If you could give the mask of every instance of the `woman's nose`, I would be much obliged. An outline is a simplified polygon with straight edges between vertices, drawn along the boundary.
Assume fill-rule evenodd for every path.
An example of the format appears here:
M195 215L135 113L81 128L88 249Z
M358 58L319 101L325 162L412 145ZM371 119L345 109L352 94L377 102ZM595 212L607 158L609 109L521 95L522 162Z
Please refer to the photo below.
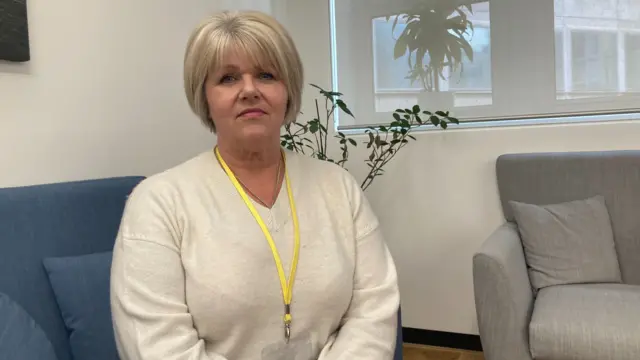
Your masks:
M241 92L242 90L241 96L244 98L256 98L258 95L258 91L256 87L255 80L253 76L249 76L247 75L242 77L242 87Z

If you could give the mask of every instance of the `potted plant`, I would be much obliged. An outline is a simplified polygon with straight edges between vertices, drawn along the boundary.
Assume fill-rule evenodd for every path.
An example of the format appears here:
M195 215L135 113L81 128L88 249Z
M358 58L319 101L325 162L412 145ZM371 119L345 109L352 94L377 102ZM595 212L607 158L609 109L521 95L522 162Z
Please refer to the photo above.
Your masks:
M446 79L446 75L454 74L458 70L462 72L464 56L473 62L473 49L467 37L473 32L473 23L468 19L468 15L473 13L472 4L479 0L428 0L421 1L409 11L395 16L393 20L392 35L398 23L404 24L404 28L396 40L394 48L394 59L398 59L408 53L407 57L410 69L407 77L411 82L420 81L424 90L419 102L424 107L453 108L454 104L453 92L442 91L441 81ZM386 16L387 21L391 21L391 16Z
M364 191L371 185L376 177L384 174L384 168L395 156L398 152L408 144L410 140L416 140L411 134L418 126L430 125L447 129L450 123L459 124L459 119L449 116L449 111L437 111L433 112L421 109L418 104L409 109L397 109L393 114L393 120L388 124L368 127L365 132L367 136L363 143L370 151L369 156L364 160L370 170L361 183L361 187ZM333 162L345 168L349 158L349 148L359 145L355 139L339 131L333 136L340 147L340 159L332 159L328 150L329 125L336 111L341 111L345 114L354 117L346 103L340 98L342 94L338 92L328 91L316 85L310 84L318 90L324 102L324 115L321 119L319 100L315 100L316 117L305 123L294 122L285 126L285 131L281 136L281 145L285 148L323 160Z

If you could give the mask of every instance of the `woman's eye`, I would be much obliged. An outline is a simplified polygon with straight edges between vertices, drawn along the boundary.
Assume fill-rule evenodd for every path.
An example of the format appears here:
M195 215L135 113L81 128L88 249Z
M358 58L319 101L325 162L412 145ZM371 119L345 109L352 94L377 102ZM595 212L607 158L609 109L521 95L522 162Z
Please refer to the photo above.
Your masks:
M262 79L267 80L271 80L275 79L275 76L273 74L266 72L262 72L259 77Z
M225 83L232 82L235 78L233 76L229 75L225 75L221 77L220 81L221 83Z

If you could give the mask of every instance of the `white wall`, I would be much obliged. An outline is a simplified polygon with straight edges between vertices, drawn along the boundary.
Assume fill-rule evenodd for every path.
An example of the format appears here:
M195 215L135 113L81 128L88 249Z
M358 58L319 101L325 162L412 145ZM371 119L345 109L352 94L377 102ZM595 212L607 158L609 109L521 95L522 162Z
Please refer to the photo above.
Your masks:
M215 8L216 1L192 0L188 2L167 0L120 0L98 1L62 0L55 1L29 0L28 7L32 61L26 64L0 63L0 186L8 186L119 175L149 174L173 165L213 145L214 138L189 111L182 89L182 58L187 36L195 24Z
M193 25L221 2L198 0L182 1L156 0L87 2L76 0L29 0L29 11L33 61L26 65L0 64L0 186L7 186L96 177L155 173L212 146L214 139L188 110L182 91L181 75L184 44ZM391 163L387 173L368 190L368 194L381 219L399 270L405 326L465 333L476 333L471 276L471 255L502 219L495 185L494 164L497 155L508 152L639 148L640 122L580 125L443 131L423 133ZM281 10L301 52L306 68L307 81L330 87L328 1L289 0ZM351 161L354 173L360 178L366 168L357 160L365 158L355 152ZM307 86L305 108L312 106L313 92Z
M640 149L640 122L631 122L554 126L541 126L435 131L422 133L390 163L386 175L377 179L366 192L382 221L389 245L397 263L400 280L404 325L410 327L473 334L477 334L473 296L471 260L473 254L483 241L503 220L496 185L494 168L496 159L500 154L514 152L624 149ZM289 28L297 42L307 69L307 80L330 88L328 1L298 0L289 2L287 18ZM351 155L351 169L360 179L365 174L364 153L355 153ZM313 91L308 91L304 100L308 109L314 95ZM316 14L314 19L303 14Z

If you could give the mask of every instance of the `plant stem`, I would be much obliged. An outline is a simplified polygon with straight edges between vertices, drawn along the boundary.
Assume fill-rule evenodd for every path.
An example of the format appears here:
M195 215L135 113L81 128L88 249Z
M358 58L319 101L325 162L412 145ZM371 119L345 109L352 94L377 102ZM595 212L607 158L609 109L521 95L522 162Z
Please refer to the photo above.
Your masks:
M325 125L325 129L327 130L328 133L329 119L333 113L333 109L335 109L335 104L334 104L331 111L328 111L327 113ZM328 146L327 142L328 136L328 134L325 135L325 140L324 147L325 151L327 150ZM325 101L327 101L326 99Z
M295 139L296 134L297 136L297 131L295 134L291 133L291 130L289 125L287 128L286 126L286 131L289 136L291 136L291 141L295 152L296 150L297 152L298 148ZM301 150L303 151L302 148Z
M399 151L402 148L408 143L403 141L406 139L410 131L405 132L407 133L401 135L397 142L398 146L396 150L393 150L395 144L391 145L386 149L378 156L377 156L371 167L369 172L362 182L361 187L364 191L370 186L373 181L378 170L382 168L391 160L392 160ZM410 129L414 126L413 117L409 128ZM374 154L378 154L375 148L374 149ZM388 134L387 132L385 139L386 142Z
M314 132L314 137L316 141L316 145L319 153L324 155L324 151L322 147L322 142L323 144L322 137L322 129L318 126L318 130L315 134ZM318 123L320 126L320 119L318 101L316 98L315 102L317 115ZM319 136L321 137L319 139L318 137L318 132L320 132Z

